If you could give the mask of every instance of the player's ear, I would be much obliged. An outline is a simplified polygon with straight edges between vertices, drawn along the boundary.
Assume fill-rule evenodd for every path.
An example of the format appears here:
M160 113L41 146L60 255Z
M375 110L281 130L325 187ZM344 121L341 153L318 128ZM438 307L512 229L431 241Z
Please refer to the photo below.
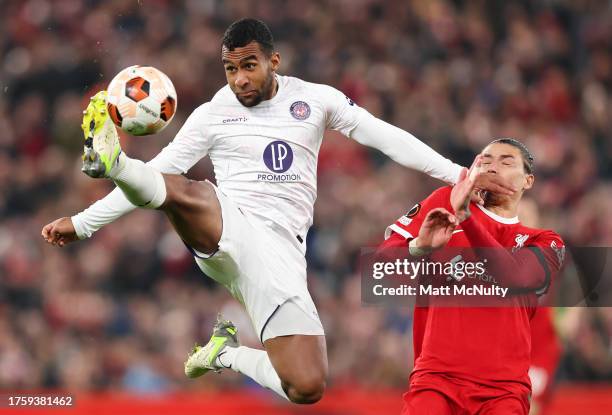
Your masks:
M525 183L524 190L527 190L532 188L535 180L535 176L532 174L527 174L525 180L526 178Z
M270 57L270 62L272 71L275 71L279 68L281 60L280 55L278 52L272 52L271 56Z

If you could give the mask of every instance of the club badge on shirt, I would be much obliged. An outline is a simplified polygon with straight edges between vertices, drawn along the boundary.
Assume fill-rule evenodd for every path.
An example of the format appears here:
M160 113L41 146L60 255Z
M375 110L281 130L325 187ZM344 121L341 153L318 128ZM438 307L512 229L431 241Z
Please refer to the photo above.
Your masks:
M296 119L302 121L308 118L311 114L311 110L309 104L303 101L297 101L292 103L289 110L292 116Z
M515 238L515 245L512 249L512 252L515 252L523 247L529 236L528 234L517 234Z

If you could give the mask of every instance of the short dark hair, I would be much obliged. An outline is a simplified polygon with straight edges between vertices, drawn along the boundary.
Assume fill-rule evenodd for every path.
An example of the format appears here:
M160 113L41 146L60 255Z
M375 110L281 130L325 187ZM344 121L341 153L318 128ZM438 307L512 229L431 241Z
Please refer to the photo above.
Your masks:
M519 149L522 157L523 161L524 170L529 174L533 174L534 170L534 157L528 148L521 142L513 138L500 138L492 141L489 145L496 144L507 144Z
M222 45L231 51L238 47L243 47L254 41L258 43L262 51L267 55L271 55L274 50L273 37L271 31L265 23L259 20L251 18L243 18L232 23L225 32L223 38Z

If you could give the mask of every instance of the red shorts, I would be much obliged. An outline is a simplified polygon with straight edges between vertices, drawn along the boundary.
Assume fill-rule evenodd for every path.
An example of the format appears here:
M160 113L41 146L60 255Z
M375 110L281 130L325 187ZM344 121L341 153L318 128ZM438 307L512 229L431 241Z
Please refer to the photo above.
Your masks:
M421 374L411 376L409 391L403 395L404 405L401 415L470 415L474 414L483 415L528 415L530 409L528 388L524 386L511 386L507 388L492 387L466 380L455 378L441 374Z

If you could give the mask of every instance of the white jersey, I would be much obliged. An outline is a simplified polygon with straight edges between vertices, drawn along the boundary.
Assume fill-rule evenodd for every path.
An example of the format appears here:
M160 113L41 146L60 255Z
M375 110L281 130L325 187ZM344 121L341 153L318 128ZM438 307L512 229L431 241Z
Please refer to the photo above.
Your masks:
M218 187L242 209L250 214L288 230L294 235L304 237L313 220L313 206L316 198L317 178L317 159L325 129L337 130L346 135L354 128L365 111L332 87L310 83L289 76L277 76L278 90L274 97L253 107L246 107L241 104L227 85L218 92L211 101L197 108L189 118L172 143L151 163L165 165L170 159L184 171L208 153L213 164Z
M278 227L296 237L304 238L313 221L313 208L316 197L317 180L316 176L318 154L325 129L337 130L363 144L377 148L401 164L422 171L447 182L455 182L462 167L444 158L412 135L372 116L335 88L325 85L310 83L293 77L277 75L278 89L274 97L253 107L246 107L241 104L227 85L219 90L211 100L194 110L172 142L148 163L163 173L185 173L202 158L209 154L212 161L218 187L243 210L259 218L272 228ZM77 234L81 238L90 236L96 230L134 208L117 188L111 194L72 218Z

